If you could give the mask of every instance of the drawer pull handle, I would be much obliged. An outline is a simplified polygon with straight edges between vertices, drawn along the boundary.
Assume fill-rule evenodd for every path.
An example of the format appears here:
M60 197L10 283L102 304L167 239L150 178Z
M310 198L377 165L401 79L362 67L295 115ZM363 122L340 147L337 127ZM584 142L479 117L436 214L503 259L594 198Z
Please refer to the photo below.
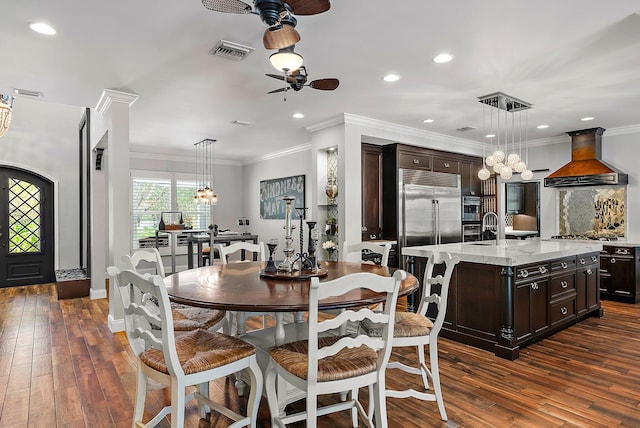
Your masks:
M619 255L626 255L630 254L629 250L625 249L616 249L615 253Z
M444 165L445 168L449 168L450 166L451 165L447 162L445 162Z
M584 265L586 262L584 258L581 258L580 260L580 264Z
M611 264L615 264L616 263L616 259L615 258L611 258L610 261Z
M544 266L540 266L539 268L539 272L542 274L546 273L547 272L547 268Z
M531 288L535 290L539 289L539 287L537 283L538 282L534 282L531 284Z
M413 164L418 164L420 163L419 159L415 159L414 157L413 162Z
M561 287L564 289L568 287L568 282L566 281L561 281Z
M524 278L528 277L529 276L529 272L526 270L522 270L520 273L521 277Z
M560 310L560 311L562 315L566 315L568 313L568 309L566 307L562 307Z
M370 239L374 240L375 238L376 240L376 236L375 234L371 234L369 235Z
M591 260L594 262L598 261L597 260L597 256L591 256Z
M561 264L560 264L563 269L566 269L567 267L567 263L565 262L561 262Z
M593 272L591 268L588 268L586 271L587 275L591 275Z

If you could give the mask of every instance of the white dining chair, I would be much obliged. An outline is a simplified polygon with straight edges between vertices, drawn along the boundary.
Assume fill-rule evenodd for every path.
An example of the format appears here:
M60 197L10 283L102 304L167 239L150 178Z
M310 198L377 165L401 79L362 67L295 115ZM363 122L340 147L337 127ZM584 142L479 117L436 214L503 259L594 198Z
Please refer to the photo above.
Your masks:
M142 275L130 270L120 271L112 265L108 270L110 275L117 279L117 287L124 305L126 335L133 348L138 350L138 368L133 426L157 426L167 415L171 414L171 428L184 427L185 404L193 399L197 400L200 417L205 417L207 412L212 409L235 421L231 427L256 426L257 415L263 384L263 376L257 363L255 347L239 339L220 333L197 329L175 337L173 319L168 295L161 276ZM209 381L234 374L239 371L247 371L251 382L251 390L248 400L246 416L209 399ZM165 407L149 421L143 422L148 379L170 388L171 404ZM186 387L197 386L197 391L186 394ZM154 311L149 309L150 305L155 305Z
M388 261L391 248L391 243L380 244L380 243L364 241L356 244L349 244L344 240L341 253L341 260L349 262L370 263L373 261L363 260L363 253L376 254L380 254L380 261L379 265L384 266L388 266Z
M225 311L192 306L171 302L172 311L174 323L174 329L178 332L183 332L198 329L207 329L212 331L216 331L222 328L226 331L228 330L226 315ZM144 248L136 250L132 255L126 255L121 258L129 269L141 274L143 274L145 269L155 271L156 274L164 278L165 273L161 256L157 248Z
M413 367L398 361L390 361L387 368L401 370L407 373L421 376L425 391L429 391L429 379L433 387L433 392L417 391L411 388L403 390L386 389L386 397L403 398L411 397L426 401L436 401L443 422L448 419L444 405L439 372L437 339L445 319L450 281L454 268L459 261L458 257L445 252L429 252L421 289L421 299L417 312L396 312L392 343L392 347L416 347L418 363L418 367ZM381 334L380 327L366 320L361 323L363 329L369 334L374 336ZM436 314L433 320L426 315L430 305L435 305ZM425 358L425 346L429 346L429 365L427 365ZM434 271L442 269L443 264L445 271L434 276Z
M320 283L318 277L311 277L309 296L308 339L273 347L269 351L270 358L265 375L265 385L271 417L272 426L279 427L298 421L306 420L306 427L313 428L317 426L317 417L330 413L351 409L353 427L358 425L358 415L363 417L368 426L373 426L373 415L367 415L358 399L358 389L365 386L369 388L375 415L375 427L387 427L386 403L384 398L385 384L385 369L390 354L395 310L400 284L406 276L405 271L396 271L392 278L370 273L356 273ZM337 317L320 321L318 315L318 301L347 293L353 290L370 290L376 293L385 293L384 312L377 313L365 307L340 313ZM306 394L306 410L292 414L280 413L278 394L284 393L276 390L276 378L279 376ZM368 319L382 326L381 337L372 337L362 334L351 337L333 334L344 322ZM318 408L317 396L350 390L349 400Z
M231 262L240 262L251 261L255 258L259 261L266 262L266 248L264 242L261 241L257 244L241 241L229 245L215 244L215 247L218 251L222 265L230 263L229 258L239 253L244 255L244 259L242 256L237 260ZM239 311L235 313L236 325L236 335L243 336L246 332L246 327L247 317L254 316L263 316L263 329L267 324L267 319L268 313L258 312L243 312ZM228 317L229 328L229 332L233 331L232 324L232 316Z

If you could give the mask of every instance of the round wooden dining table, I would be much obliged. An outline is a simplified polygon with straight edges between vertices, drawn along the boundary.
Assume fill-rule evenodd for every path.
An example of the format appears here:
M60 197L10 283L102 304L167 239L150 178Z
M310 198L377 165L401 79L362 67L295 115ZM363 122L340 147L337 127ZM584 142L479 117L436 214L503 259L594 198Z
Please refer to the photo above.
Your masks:
M165 282L170 299L176 302L194 306L237 312L276 312L276 344L284 340L284 330L282 324L282 314L288 312L308 312L310 279L268 278L260 275L265 266L265 262L242 262L240 263L217 264L179 272L166 277ZM384 276L391 276L396 269L376 265L346 262L329 262L325 261L320 264L321 271L326 271L326 275L320 278L320 282L359 272L369 272ZM385 295L362 289L354 291L319 302L319 310L347 308L384 302ZM402 281L398 296L404 296L418 289L418 282L415 276L407 273L407 277Z

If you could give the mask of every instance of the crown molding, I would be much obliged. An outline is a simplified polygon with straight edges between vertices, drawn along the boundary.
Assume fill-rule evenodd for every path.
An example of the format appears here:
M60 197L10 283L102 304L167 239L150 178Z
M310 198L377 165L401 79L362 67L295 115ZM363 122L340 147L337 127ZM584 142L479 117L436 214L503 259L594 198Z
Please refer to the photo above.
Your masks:
M130 106L140 97L136 94L116 90L112 89L104 89L102 94L96 106L96 111L102 114L110 107L113 102L126 103Z
M603 137L609 136L613 136L629 134L634 133L640 133L640 124L636 125L633 125L607 129L603 135Z
M130 158L135 158L139 159L159 161L174 162L180 162L191 163L196 164L196 159L194 156L176 155L164 154L141 152L129 152ZM232 160L214 159L213 161L215 165L243 166L241 162Z
M297 153L305 151L310 150L312 146L311 143L305 143L291 148L276 152L271 153L257 158L252 159L244 163L244 165L248 165L277 158L291 155Z

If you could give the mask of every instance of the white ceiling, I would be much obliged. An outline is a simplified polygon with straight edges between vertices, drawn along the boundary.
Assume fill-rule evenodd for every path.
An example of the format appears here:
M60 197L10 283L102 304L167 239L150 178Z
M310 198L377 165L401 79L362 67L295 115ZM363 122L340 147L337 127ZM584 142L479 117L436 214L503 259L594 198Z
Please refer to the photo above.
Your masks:
M600 126L608 129L640 124L640 15L640 0L481 0L431 1L333 0L331 10L316 16L297 16L301 39L295 50L303 55L311 80L328 77L340 78L340 87L331 93L306 87L299 92L288 91L285 102L282 94L266 94L284 85L264 73L276 73L267 60L270 53L261 45L265 26L257 16L216 13L204 8L200 0L88 0L26 1L0 0L2 13L0 93L11 93L15 87L44 92L44 101L71 105L95 107L104 87L139 94L131 110L131 140L134 151L174 153L193 149L193 144L205 138L217 138L216 157L245 162L310 141L309 127L345 113L481 142L482 108L476 98L499 90L533 104L529 114L530 140L560 136L567 131ZM256 47L242 63L212 56L207 52L221 39ZM33 33L26 24L43 19L55 27L59 33L53 37ZM29 102L17 96L13 116L29 115ZM445 50L456 56L449 64L434 64L431 57ZM384 83L382 77L391 71L402 77L397 83ZM234 120L254 122L252 126L233 125ZM467 126L480 129L463 133L455 129ZM303 112L305 119L292 119L293 112ZM595 116L594 122L580 122L583 116ZM534 128L541 122L550 125L545 131ZM436 120L430 124L422 123L427 117Z

